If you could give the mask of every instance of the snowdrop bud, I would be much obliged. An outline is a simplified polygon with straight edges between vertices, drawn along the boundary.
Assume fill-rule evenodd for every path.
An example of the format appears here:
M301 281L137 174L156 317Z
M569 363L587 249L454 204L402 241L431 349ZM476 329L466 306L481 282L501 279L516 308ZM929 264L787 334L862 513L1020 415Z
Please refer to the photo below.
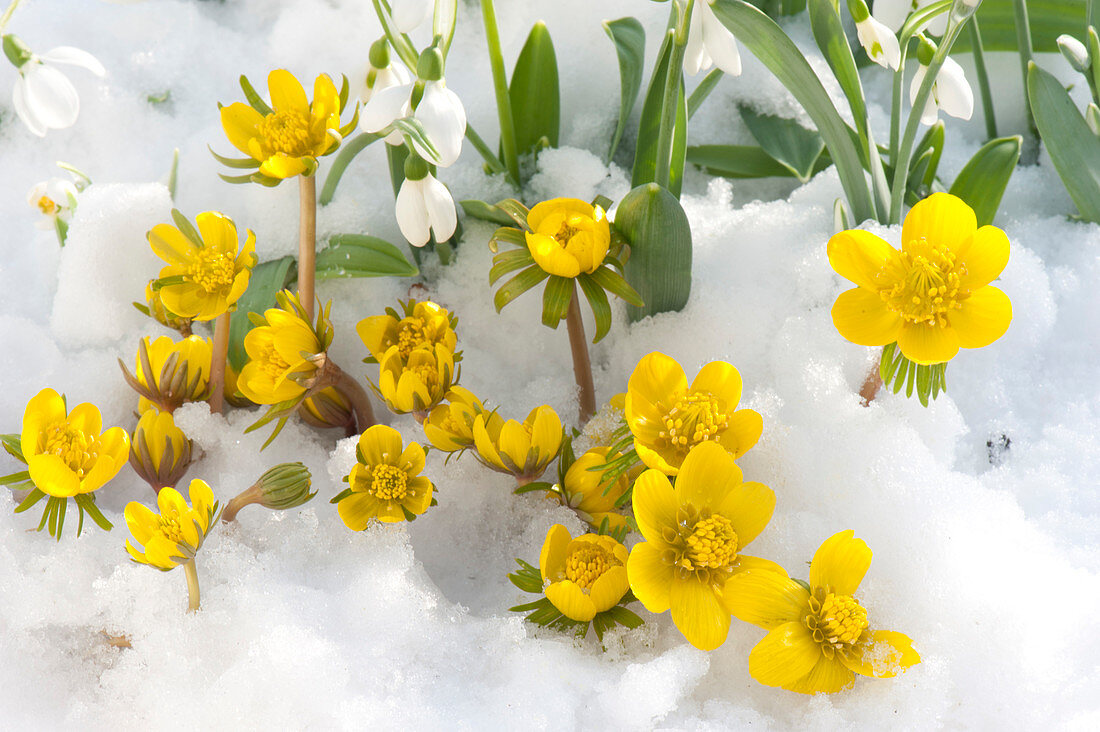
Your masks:
M1090 103L1086 109L1085 118L1089 127L1096 136L1100 138L1100 108L1094 103Z
M365 84L360 88L359 97L365 106L376 94L388 89L405 86L411 83L411 76L403 66L396 64L391 64L387 41L383 38L377 41L372 45L369 55L370 62L365 77ZM395 100L396 114L400 116L404 116L400 100ZM387 142L394 144L400 144L400 133L392 143L387 137ZM393 121L392 119L381 125L380 129Z
M1057 44L1063 56L1075 71L1082 73L1087 73L1090 67L1090 60L1088 51L1083 43L1068 34L1062 34L1057 39Z
M457 226L457 214L454 202L447 188L428 172L427 164L416 155L410 155L405 162L406 179L399 190L396 201L396 215L399 227L403 235L414 246L421 247L427 244L433 232L437 241L449 240Z
M18 37L13 34L5 34L2 38L2 42L3 50L10 63L18 69L22 68L33 56L32 52Z
M396 27L402 33L409 33L415 29L423 23L433 8L434 4L431 0L394 0L392 4L392 16Z
M390 65L389 45L386 38L382 37L372 44L368 57L371 66L379 69L384 68Z
M901 59L900 45L896 36L893 31L870 14L863 0L849 0L848 7L855 23L859 40L871 60L885 68L898 69Z

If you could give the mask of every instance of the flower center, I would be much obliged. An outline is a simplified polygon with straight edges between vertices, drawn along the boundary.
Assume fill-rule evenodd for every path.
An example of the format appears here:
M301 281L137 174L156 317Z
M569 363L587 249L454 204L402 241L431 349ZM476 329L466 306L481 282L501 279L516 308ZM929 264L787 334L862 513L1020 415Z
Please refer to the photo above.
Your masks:
M273 344L269 343L265 345L260 361L264 372L276 380L280 379L290 368L290 364L284 360L275 348Z
M687 546L682 563L686 568L700 568L719 569L727 567L737 558L738 538L729 520L721 515L714 515L696 523L691 534L686 539Z
M417 317L408 317L400 321L396 346L397 345L402 358L407 358L412 351L418 348L429 344L430 342L425 331L425 320Z
M208 249L200 249L196 255L188 270L189 275L195 284L201 287L208 293L214 293L232 284L235 276L235 260L223 253Z
M59 211L60 207L54 200L45 195L40 197L36 203L37 206L44 215L54 215Z
M960 308L960 274L956 266L956 258L943 243L934 243L922 238L909 244L901 254L901 262L906 271L904 277L890 288L882 290L880 294L885 303L906 321L946 327L946 315L949 311Z
M170 541L180 545L186 544L181 528L179 516L174 514L169 516L162 515L158 517L159 525L158 527L161 534Z
M422 363L414 366L407 366L406 369L416 374L420 380L430 391L435 389L439 384L439 374L435 363Z
M47 429L44 453L58 456L71 469L81 478L85 475L85 468L89 469L97 456L96 451L89 451L95 442L95 438L71 427L68 422L61 422L51 426Z
M309 124L309 119L300 113L293 111L277 111L265 116L259 125L259 132L265 144L274 152L296 157L308 155L312 152Z
M590 260L593 247L591 237L587 235L579 228L573 226L565 219L553 238L565 251L584 264Z
M659 432L659 437L667 440L673 447L685 449L701 442L716 438L728 426L729 418L722 410L722 406L718 399L706 392L696 392L682 396L662 419L665 429Z
M803 623L812 633L816 641L834 651L837 647L844 649L856 643L868 626L866 610L851 595L839 595L832 593L823 593L819 590L816 597L810 597L809 604L811 613L803 619ZM824 598L819 600L820 594L824 594Z
M407 473L396 466L385 464L381 464L373 467L371 485L368 491L380 500L402 500L407 495Z
M584 590L589 590L597 579L610 569L623 564L611 553L602 547L585 541L579 548L574 549L566 560L565 577Z

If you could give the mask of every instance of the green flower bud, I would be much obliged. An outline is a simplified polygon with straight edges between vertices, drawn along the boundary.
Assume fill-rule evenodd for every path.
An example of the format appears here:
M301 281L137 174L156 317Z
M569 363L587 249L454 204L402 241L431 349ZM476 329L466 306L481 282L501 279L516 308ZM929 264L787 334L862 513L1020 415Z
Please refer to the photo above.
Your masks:
M257 502L267 508L274 510L284 510L302 505L314 497L317 491L310 493L311 481L311 472L301 462L278 464L264 473L257 483L261 496Z

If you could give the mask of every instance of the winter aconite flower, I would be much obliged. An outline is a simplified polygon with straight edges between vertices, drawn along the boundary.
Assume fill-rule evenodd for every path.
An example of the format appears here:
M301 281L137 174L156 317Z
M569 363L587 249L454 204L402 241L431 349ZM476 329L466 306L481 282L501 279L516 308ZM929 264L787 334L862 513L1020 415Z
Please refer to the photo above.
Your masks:
M946 193L936 193L914 206L904 220L901 251L874 235L862 230L846 230L833 236L828 245L828 257L835 271L858 286L841 294L832 308L832 319L840 334L851 342L868 346L882 346L896 341L904 357L918 364L944 363L954 357L960 348L979 348L991 344L1005 333L1012 318L1011 303L1003 291L988 284L1001 274L1009 259L1009 240L1002 230L989 225L978 228L974 211L963 200Z
M615 457L608 458L608 447L596 447L587 451L568 467L562 480L560 498L563 503L573 509L581 519L598 529L606 518L609 530L614 531L627 526L626 517L615 511L616 503L631 486L630 476L624 471L612 481L605 481L603 473L592 469L605 464Z
M166 487L175 487L185 474L191 461L192 443L174 421L171 413L151 408L143 413L134 430L130 448L129 461L135 472L157 492Z
M357 460L347 479L350 486L330 501L336 503L340 517L349 528L356 531L364 531L372 518L384 522L398 522L413 519L426 511L433 501L433 484L427 477L419 475L425 466L425 454L423 448L415 442L403 447L401 434L393 428L383 425L376 425L367 429L360 437L356 448Z
M3 49L9 60L18 70L19 76L13 87L13 106L18 116L35 136L44 137L48 129L63 129L73 126L78 116L80 107L78 94L74 86L59 68L58 64L77 66L85 69L100 77L104 76L106 70L95 57L83 50L67 46L58 47L40 55L33 54L15 35L3 35Z
M265 311L260 325L249 331L243 342L249 360L242 369L237 381L238 390L248 399L258 404L273 405L296 399L307 393L305 382L318 371L318 356L325 353L332 337L331 327L322 313L318 317L321 333L311 324L295 295L285 291L280 294L280 306Z
M158 224L147 234L152 251L169 265L162 269L154 285L165 308L176 316L201 320L211 320L233 308L248 286L251 269L256 263L254 232L248 229L245 244L238 249L238 232L233 220L218 212L201 212L196 218L197 229L177 211L173 211L176 225Z
M715 441L737 459L757 443L762 431L762 418L752 409L736 409L743 389L739 372L731 364L721 361L710 362L702 368L689 387L684 371L674 359L660 352L652 352L639 362L629 380L625 409L626 420L634 436L634 447L642 461L648 466L674 476L692 447L703 442Z
M407 358L415 349L426 348L431 350L437 343L452 351L456 348L457 338L454 328L455 318L447 309L431 301L408 301L400 303L403 313L399 314L394 308L387 308L386 315L372 316L363 319L356 325L356 331L374 360L380 362L390 347L397 346L400 357Z
M742 550L765 528L774 511L775 497L771 489L759 483L745 483L731 455L714 442L704 442L693 448L683 463L674 487L663 472L648 469L635 482L632 499L635 518L645 541L632 548L627 567L632 591L648 610L658 614L670 609L673 621L689 642L703 650L715 649L725 641L731 619L723 602L732 589L728 581L739 574L750 570L783 572L775 563L741 554Z
M610 226L603 209L580 200L568 198L557 198L537 204L528 212L527 223L532 231L526 232L527 246L536 263L546 272L563 277L572 278L582 273L593 273L599 268L608 252L610 241Z
M855 673L881 678L891 677L921 661L909 637L899 632L873 629L866 610L854 596L871 562L872 554L867 545L849 530L835 534L818 549L810 565L809 589L782 573L752 571L736 576L727 584L726 605L734 616L768 630L768 634L750 653L749 666L752 676L761 683L807 694L837 692L852 685Z
M626 565L628 554L626 548L612 537L592 534L584 534L574 539L563 525L555 524L548 532L541 551L539 564L546 596L558 611L571 620L584 622L592 620L596 614L609 610L620 602L629 589Z
M473 426L476 418L482 414L487 421L487 429L490 433L498 431L505 421L495 411L490 412L472 392L460 386L453 386L446 396L446 403L440 404L433 408L423 424L425 435L433 446L440 451L451 453L467 449L474 445Z
M125 547L134 561L167 571L193 560L213 525L218 505L208 484L202 480L196 479L191 481L188 491L191 502L190 507L178 490L167 486L157 494L158 514L139 502L129 502L124 511L126 522L134 539L143 549L139 551L128 539Z
M735 37L719 20L710 6L710 0L700 0L694 4L684 61L685 70L690 74L694 75L715 65L725 73L732 76L738 76L742 70L740 56Z
M143 413L153 407L165 412L172 412L185 402L206 400L209 391L208 384L212 355L212 346L210 340L194 335L175 341L167 336L161 336L151 341L147 336L141 340L135 360L135 370L132 375L119 360L125 380L140 395L139 412Z
M398 414L413 413L423 420L431 409L440 403L450 389L455 379L454 353L444 345L438 343L433 346L411 350L408 357L402 357L400 345L391 346L380 360L380 371L377 392L393 412Z
M520 482L530 482L540 477L551 461L558 456L564 435L560 418L551 407L544 405L531 410L524 422L509 420L501 424L484 413L477 415L474 420L473 435L479 461L494 471L515 475Z
M23 417L20 446L31 480L36 488L51 497L66 498L90 493L100 488L113 478L127 461L129 439L125 429L115 426L103 432L100 411L94 404L81 403L68 412L65 398L52 389L46 387L28 402Z

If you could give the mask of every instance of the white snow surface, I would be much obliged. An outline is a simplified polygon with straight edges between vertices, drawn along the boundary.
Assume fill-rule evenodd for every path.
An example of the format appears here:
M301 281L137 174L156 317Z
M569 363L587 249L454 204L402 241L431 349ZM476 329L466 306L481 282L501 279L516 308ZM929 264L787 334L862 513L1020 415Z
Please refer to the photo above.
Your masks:
M262 454L263 434L243 435L256 410L212 417L203 403L182 407L177 420L204 453L187 477L204 477L225 502L277 461L301 460L313 470L317 499L285 514L246 508L235 526L216 528L198 556L203 610L187 615L183 572L161 573L127 560L122 510L129 500L152 501L152 492L128 468L96 495L116 530L52 539L0 491L0 726L6 729L442 728L581 729L975 729L1096 728L1100 723L1100 388L1100 335L1100 227L1069 220L1073 207L1044 152L1039 165L1017 170L997 219L1014 245L1000 285L1011 297L1016 317L1007 335L988 349L962 353L948 368L950 392L929 407L885 393L866 409L855 395L875 356L836 334L828 310L847 284L830 269L825 253L840 185L831 171L796 189L785 181L733 183L691 172L683 198L695 241L693 292L686 310L627 326L620 304L610 336L592 348L598 397L622 391L638 358L655 349L677 357L690 377L708 360L729 360L745 378L744 402L765 418L762 441L739 462L748 478L771 485L779 500L773 521L751 548L800 576L821 540L849 527L868 542L876 556L860 593L875 625L910 634L924 661L896 680L859 680L850 692L813 698L760 686L748 674L747 655L764 631L734 620L726 645L708 655L687 645L668 617L646 614L642 629L579 641L530 626L506 608L528 599L505 579L517 556L534 562L551 523L583 529L574 514L534 495L512 496L510 479L432 452L425 471L437 485L439 505L412 524L348 531L329 502L354 459L353 442L294 423ZM216 208L256 232L261 259L296 251L297 192L292 182L274 189L223 184L207 147L229 154L215 105L241 99L236 77L245 72L262 91L268 69L284 67L306 80L320 73L359 75L379 30L369 3L358 0L159 0L123 5L77 0L26 3L9 26L35 50L71 44L92 51L109 70L103 80L72 70L83 104L76 127L34 139L14 115L8 93L15 71L0 71L0 210L4 255L0 268L0 431L18 432L25 402L46 385L102 408L106 424L134 427L136 402L115 362L132 362L139 338L163 331L130 307L159 267L143 236L172 206L163 184L174 147L181 151L177 205L189 215ZM602 162L620 99L617 64L599 21L635 14L647 25L650 64L669 6L633 0L497 2L509 68L532 22L544 18L557 45L563 96L562 149L544 153L526 196L622 197L630 172ZM454 266L424 265L422 278L432 297L459 314L463 384L514 418L545 402L571 422L577 407L566 334L539 325L540 298L532 292L496 315L487 283L489 226L470 219ZM399 242L383 151L375 146L353 162L333 203L319 212L319 233L368 232ZM690 127L694 142L745 142L736 102L793 116L797 105L745 50L745 74L723 82ZM406 296L410 281L373 279L323 282L337 330L332 357L362 377L373 376L353 324ZM484 139L496 140L495 108L478 4L464 1L447 77ZM81 197L65 250L35 226L24 192L57 172L57 159L75 164L96 181ZM459 164L440 173L458 198L498 199L509 192L467 145ZM943 171L948 182L978 146L980 123L951 121ZM867 71L875 125L881 126L888 84L875 67ZM788 26L819 72L827 74L802 18ZM409 441L423 438L411 417L388 418ZM132 649L111 648L102 633L129 636ZM0 473L19 469L4 455ZM1043 62L1066 77L1060 59ZM898 229L875 229L897 243Z

